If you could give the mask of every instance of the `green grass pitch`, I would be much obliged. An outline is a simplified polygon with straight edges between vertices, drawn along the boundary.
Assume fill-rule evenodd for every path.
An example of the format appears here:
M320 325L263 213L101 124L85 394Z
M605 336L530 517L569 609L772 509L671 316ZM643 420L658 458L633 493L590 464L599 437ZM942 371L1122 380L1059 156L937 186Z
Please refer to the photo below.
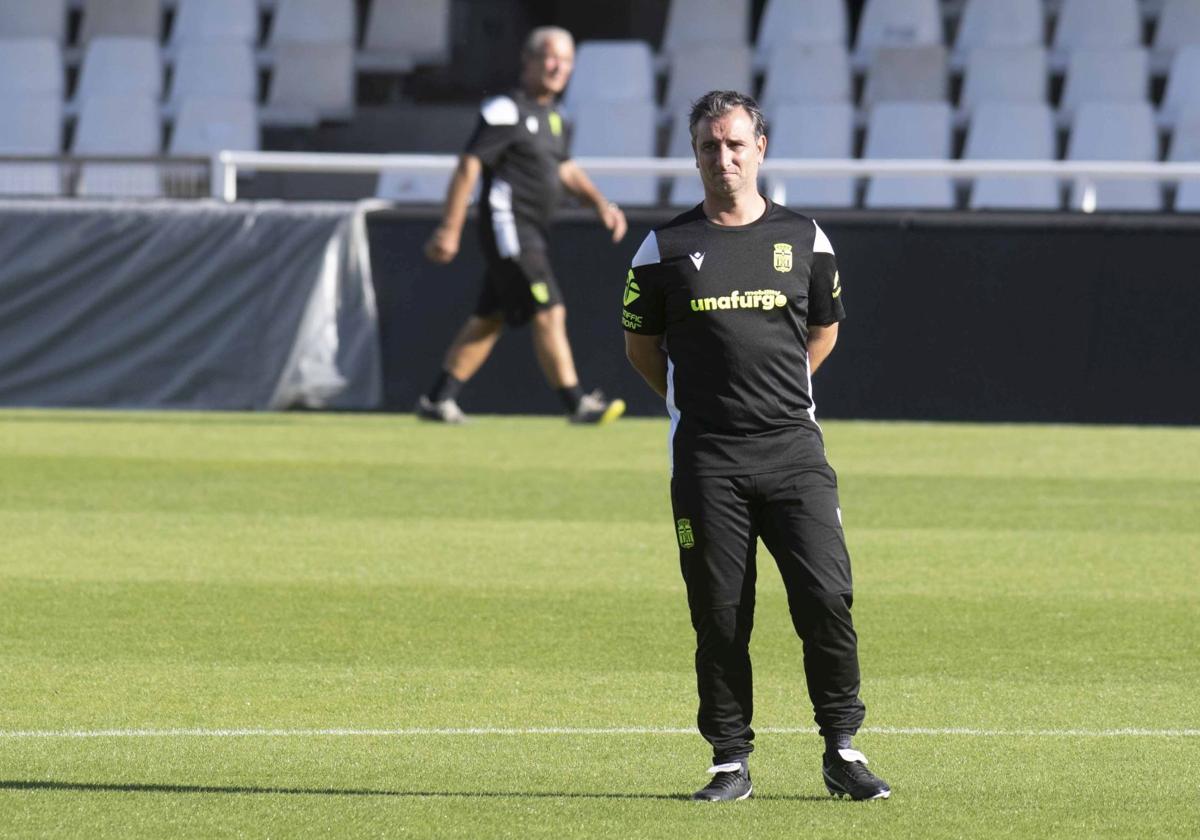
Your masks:
M576 428L552 418L480 418L464 429L418 425L410 417L9 411L0 413L0 838L260 837L931 838L1191 837L1200 829L1200 429L826 423L828 453L840 475L845 522L855 566L867 728L856 741L895 790L890 802L831 801L819 780L819 751L780 582L768 555L761 552L756 657L756 799L728 807L694 804L682 798L703 782L708 753L693 727L692 645L667 496L664 421L628 420L604 429Z

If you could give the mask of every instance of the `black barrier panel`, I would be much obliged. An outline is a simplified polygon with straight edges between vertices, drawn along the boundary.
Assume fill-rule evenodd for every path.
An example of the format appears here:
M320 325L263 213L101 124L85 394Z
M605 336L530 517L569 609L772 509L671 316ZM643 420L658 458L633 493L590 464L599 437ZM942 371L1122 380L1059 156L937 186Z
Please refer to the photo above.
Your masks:
M848 314L836 350L814 380L819 418L1195 424L1200 421L1200 279L1195 268L1200 247L1200 219L1184 217L1010 216L975 214L831 214L818 217L838 254ZM472 226L464 233L464 251L450 267L431 266L419 254L434 222L395 211L372 213L369 226L383 341L385 406L391 410L408 410L438 372L445 347L474 305L482 266ZM621 292L629 261L658 214L634 221L626 241L613 248L601 227L588 217L563 219L554 229L552 258L568 305L568 326L583 384L626 398L633 414L664 414L662 404L625 362L619 317ZM469 413L557 413L560 405L541 377L526 328L509 333L459 400Z

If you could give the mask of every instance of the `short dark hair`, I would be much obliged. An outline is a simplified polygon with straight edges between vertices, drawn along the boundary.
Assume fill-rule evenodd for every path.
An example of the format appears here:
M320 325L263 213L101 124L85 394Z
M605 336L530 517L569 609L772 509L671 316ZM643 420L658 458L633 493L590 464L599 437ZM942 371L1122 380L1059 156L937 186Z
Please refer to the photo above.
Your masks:
M718 118L739 107L743 108L751 118L756 139L765 136L767 132L766 122L761 110L753 97L736 91L726 90L714 90L703 95L692 104L689 120L689 128L693 145L696 138L696 129L701 120Z

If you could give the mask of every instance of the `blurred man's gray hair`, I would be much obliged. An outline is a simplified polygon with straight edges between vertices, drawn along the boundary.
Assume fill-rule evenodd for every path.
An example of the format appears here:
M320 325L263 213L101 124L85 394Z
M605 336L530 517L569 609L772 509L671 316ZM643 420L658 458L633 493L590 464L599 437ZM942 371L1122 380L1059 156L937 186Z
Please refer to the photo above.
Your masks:
M554 38L561 38L566 40L574 51L575 43L572 34L564 28L555 26L541 26L533 29L526 38L522 48L522 55L526 57L540 55L547 41Z
M724 90L714 90L703 95L693 103L689 118L689 129L694 146L697 127L701 120L718 118L740 107L744 109L751 118L756 139L766 135L766 122L761 110L753 97L736 91Z

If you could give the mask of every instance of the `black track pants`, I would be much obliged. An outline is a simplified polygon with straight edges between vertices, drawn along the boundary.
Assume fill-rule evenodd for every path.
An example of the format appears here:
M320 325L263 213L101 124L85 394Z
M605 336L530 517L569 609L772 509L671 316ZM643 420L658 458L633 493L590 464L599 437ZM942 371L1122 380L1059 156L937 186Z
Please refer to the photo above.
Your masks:
M698 729L713 747L715 763L740 759L752 752L752 671L748 650L754 615L757 537L761 538L776 561L786 589L793 624L803 643L803 657L808 691L821 733L858 731L866 710L859 698L857 639L851 618L852 590L850 563L841 525L835 472L826 464L806 468L739 477L676 476L671 483L672 502L692 622L697 636L696 666L699 700Z

